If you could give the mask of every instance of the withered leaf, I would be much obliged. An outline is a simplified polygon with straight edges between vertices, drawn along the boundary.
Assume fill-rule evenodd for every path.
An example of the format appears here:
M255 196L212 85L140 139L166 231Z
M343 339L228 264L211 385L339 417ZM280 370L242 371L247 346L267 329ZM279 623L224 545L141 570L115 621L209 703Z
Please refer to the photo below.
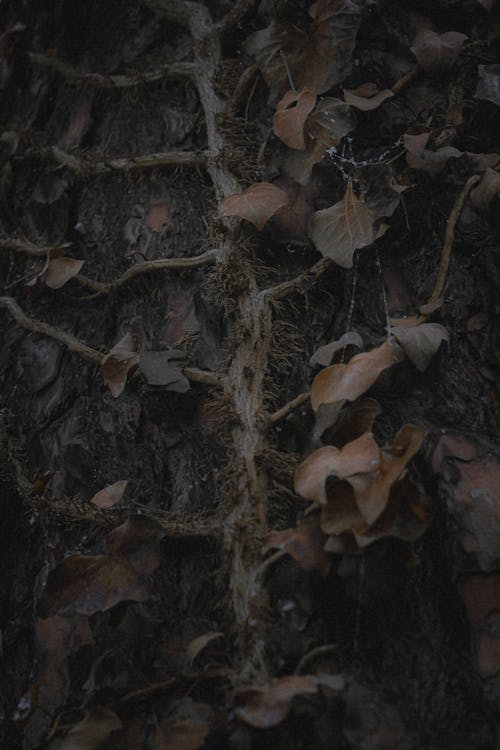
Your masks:
M353 346L362 349L364 345L361 337L357 332L349 331L344 334L338 339L330 343L320 347L314 352L309 361L310 366L318 365L328 366L336 352L349 346Z
M297 524L296 528L292 528L267 534L265 540L267 548L276 548L285 550L306 571L318 570L324 577L328 574L331 562L324 550L325 538L319 525L319 519L314 516L308 516L301 519Z
M270 183L263 182L253 184L242 193L228 196L222 201L220 212L222 216L236 216L247 220L254 224L260 232L266 223L278 209L288 204L288 197L284 191Z
M339 99L330 97L326 97L318 103L313 111L308 118L306 124L306 130L322 148L319 150L318 161L325 149L337 146L345 135L354 129L356 125L356 116L352 109L343 101Z
M147 575L153 573L160 564L160 541L166 535L162 526L154 520L141 515L132 515L122 524L111 531L107 538L107 548L111 555L118 555L126 559L128 564L141 575Z
M96 505L102 508L108 508L112 507L121 500L125 491L128 481L129 480L119 480L116 482L107 486L98 492L92 497L91 502Z
M165 386L170 390L181 393L187 392L190 388L189 380L183 375L182 370L185 365L186 354L184 351L173 349L162 351L145 351L140 354L139 366L147 381L150 385L159 386Z
M211 632L203 635L199 636L194 639L190 641L187 647L186 653L192 663L196 658L205 648L209 643L215 639L222 637L224 633L218 632Z
M85 261L66 257L56 257L48 260L47 266L43 276L43 280L46 286L53 289L58 289L64 286L68 281L79 273Z
M293 242L305 244L308 240L307 235L307 229L313 209L308 199L310 190L286 176L279 176L274 183L287 193L289 201L288 205L279 209L272 218L272 228L276 230L277 234L276 240L281 243L286 243Z
M235 707L234 712L237 718L254 727L261 729L266 729L280 724L288 715L291 709L292 701L295 695L317 693L317 681L315 677L310 675L294 675L275 679L268 688L251 686L238 692L235 697Z
M356 531L360 532L366 528L366 523L358 508L353 488L347 480L341 480L335 477L328 477L326 483L326 504L321 507L321 514L320 518L321 528L324 533L336 536L344 532L348 531L352 532Z
M343 91L345 101L350 105L362 111L370 111L376 109L385 101L394 96L392 90L388 89L379 91L374 83L366 83L352 90L344 89Z
M439 34L426 28L418 33L411 48L421 68L426 72L432 74L438 74L448 71L454 64L467 37L466 35L458 32L450 31L443 34Z
M129 372L138 366L140 358L139 354L135 349L134 337L128 332L109 352L103 359L101 367L101 373L113 397L117 398L123 393Z
M154 233L161 233L170 224L171 218L171 208L170 201L166 200L153 204L149 207L145 217L145 223Z
M96 706L90 710L84 719L70 729L64 738L57 738L51 741L47 750L99 750L112 732L122 727L122 722L114 712L107 708Z
M162 721L156 732L154 742L154 750L199 750L204 744L205 739L209 732L209 727L207 723L198 718L193 719L187 718L179 721Z
M332 259L335 263L343 268L351 268L353 264L353 258L355 250L372 244L375 238L373 227L373 214L366 204L364 197L357 198L353 190L351 181L349 181L344 198L339 202L327 209L317 211L312 217L310 229L310 236L319 252L323 255Z
M340 479L348 479L356 487L360 486L364 488L367 482L366 478L361 478L361 475L371 475L378 470L380 459L380 450L371 433L366 433L359 438L347 444L340 450L333 446L325 446L315 451L298 466L295 472L295 491L303 497L321 504L325 504L327 499L325 482L328 476L334 476Z
M76 613L91 615L111 608L121 601L127 600L144 601L149 597L149 588L146 582L142 580L137 572L123 557L102 555L91 556L81 555L72 555L54 568L49 574L46 586L38 603L39 614L45 618L56 614L65 615Z
M288 91L278 103L273 119L274 131L280 140L292 149L303 150L306 148L304 137L304 125L308 115L314 107L316 102L316 95L304 87L298 92L292 90Z
M500 64L493 64L489 65L478 65L478 81L474 96L475 98L489 101L500 107Z
M381 372L394 364L396 360L394 349L388 342L384 342L382 345L370 351L356 355L346 364L335 364L320 371L313 381L311 388L311 402L313 410L317 411L320 405L324 403L336 403L340 405L343 401L353 401L369 389L376 381Z
M427 368L443 341L449 341L449 336L448 332L442 325L435 323L422 323L424 324L413 326L399 326L395 328L392 333L412 363L422 372Z
M379 402L372 398L367 397L348 404L342 411L334 430L328 442L340 447L362 436L364 433L372 431L373 423L378 415L383 411Z

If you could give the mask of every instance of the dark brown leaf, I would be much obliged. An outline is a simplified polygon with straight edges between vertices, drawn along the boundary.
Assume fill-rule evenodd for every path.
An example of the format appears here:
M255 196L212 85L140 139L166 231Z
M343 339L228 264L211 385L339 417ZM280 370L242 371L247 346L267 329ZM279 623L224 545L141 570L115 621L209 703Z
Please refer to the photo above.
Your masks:
M304 124L309 114L314 107L316 102L316 96L312 92L304 88L297 92L292 90L288 91L278 103L273 119L274 131L280 140L292 149L305 150L306 146L304 138Z
M136 349L133 336L128 332L109 352L103 359L101 367L101 373L113 397L117 398L123 393L129 372L135 369L139 363L140 356Z
M299 521L296 527L276 532L269 533L265 538L266 548L277 548L285 550L306 571L318 570L323 576L327 575L330 569L331 561L324 551L325 537L320 528L318 517L308 516Z

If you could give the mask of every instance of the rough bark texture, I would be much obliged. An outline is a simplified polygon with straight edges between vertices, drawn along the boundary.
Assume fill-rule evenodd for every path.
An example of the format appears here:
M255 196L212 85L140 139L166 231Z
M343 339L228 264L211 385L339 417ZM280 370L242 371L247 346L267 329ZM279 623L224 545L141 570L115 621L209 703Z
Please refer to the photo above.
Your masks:
M103 734L88 748L273 748L494 750L499 703L500 488L498 293L498 223L494 200L488 213L457 214L449 269L438 275L449 215L472 173L464 159L450 159L438 176L416 171L387 232L346 271L319 257L313 245L276 221L260 234L248 223L218 216L222 198L278 174L266 85L243 50L248 34L268 24L267 3L170 0L45 3L5 3L4 29L26 25L0 38L3 83L0 266L1 376L0 455L2 590L0 594L2 748L50 747L88 712L111 710L123 727ZM308 362L315 349L351 329L360 333L368 350L385 340L386 312L410 311L434 297L436 274L445 291L439 318L451 337L423 374L406 359L381 376L370 393L383 405L373 430L380 444L389 443L404 422L418 423L429 433L410 471L427 495L433 521L417 542L388 538L350 554L334 555L328 576L306 571L284 553L263 556L266 533L294 526L309 504L293 493L293 469L313 447L314 419L306 396L315 372ZM150 592L92 612L48 612L49 572L71 554L99 556L110 550L110 532L131 517L145 519L162 539L159 562L149 547L140 584ZM390 68L393 45L402 44L418 13L428 14L438 31L467 30L481 10L475 2L366 3L353 57L382 81ZM345 688L296 697L287 719L269 730L250 727L232 714L235 690L293 674L344 674ZM408 126L441 116L426 84L407 78L414 96L360 115L354 143L362 162L390 151ZM454 79L437 83L441 98L457 96L464 111L458 146L468 152L498 152L491 101L472 102L476 62L494 62L491 49L479 41ZM114 399L100 372L104 356L128 333L137 352L181 350L183 358L171 385L152 385L140 369L130 373L123 393ZM61 288L25 284L42 270L47 249L65 245L64 254L85 261L82 271ZM319 211L343 197L349 167L315 166L316 188L306 199ZM90 498L116 480L129 480L123 500L110 509L95 508ZM175 744L168 732L183 719L207 726L204 739ZM272 11L307 27L309 2L275 3ZM191 660L185 652L192 639L214 632L221 633ZM482 16L474 33L485 38Z

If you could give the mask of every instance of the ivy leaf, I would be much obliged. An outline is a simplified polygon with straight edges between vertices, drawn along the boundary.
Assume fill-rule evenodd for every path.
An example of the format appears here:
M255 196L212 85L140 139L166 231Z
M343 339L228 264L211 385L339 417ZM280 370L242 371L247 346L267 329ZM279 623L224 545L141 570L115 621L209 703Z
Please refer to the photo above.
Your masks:
M349 181L344 197L341 201L327 209L318 211L313 215L310 228L310 235L316 247L324 256L332 259L335 263L343 268L351 268L353 264L353 258L355 250L371 244L375 239L373 227L373 214L366 204L364 197L357 198L353 190L351 181Z
M411 48L420 66L426 73L433 74L439 74L447 71L452 67L459 55L463 44L468 36L458 32L450 31L443 34L439 34L426 28L418 33Z
M350 90L346 89L343 90L345 102L362 111L370 111L376 109L385 101L395 95L391 90L387 89L379 91L374 83L365 83L355 89Z
M288 91L278 103L273 119L274 132L283 143L293 149L298 150L305 150L306 146L304 138L304 124L309 114L315 106L316 98L315 94L305 88L297 92L292 90Z
M324 577L329 573L331 561L324 551L325 537L319 526L319 518L309 516L300 520L295 528L291 528L281 531L271 532L266 537L266 548L276 548L285 550L306 571L318 570Z
M251 686L238 692L235 698L236 705L234 712L237 717L251 726L261 729L266 729L280 724L288 715L291 709L292 700L296 695L317 693L318 684L317 677L310 675L293 675L276 679L269 687Z
M336 352L349 346L353 346L362 349L364 345L361 337L357 332L349 331L342 335L341 338L330 343L320 347L314 352L309 361L310 366L317 365L328 366Z
M123 393L129 372L137 367L140 359L140 355L135 349L134 337L128 332L109 352L102 360L101 371L103 377L113 397L117 398Z
M187 392L190 388L189 380L183 375L182 369L185 365L185 354L182 350L171 349L163 351L149 351L141 353L139 362L139 366L149 385L160 386L165 386L170 390L181 393Z
M236 216L251 222L260 231L278 209L288 204L288 196L283 190L270 183L264 182L253 184L242 193L228 196L222 201L220 212L222 216Z
M424 323L420 325L410 326L398 326L392 332L394 337L398 342L412 363L422 372L426 370L443 341L449 341L449 335L447 330L442 325L435 323Z
M92 503L102 508L108 508L112 507L121 500L125 491L128 481L129 480L119 480L116 482L107 486L95 494L91 499Z

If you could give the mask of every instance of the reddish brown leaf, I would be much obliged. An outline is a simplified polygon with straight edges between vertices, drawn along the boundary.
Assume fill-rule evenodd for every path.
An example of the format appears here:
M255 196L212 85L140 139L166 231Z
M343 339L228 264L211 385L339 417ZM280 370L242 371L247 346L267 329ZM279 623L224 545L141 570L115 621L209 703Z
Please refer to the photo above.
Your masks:
M280 140L292 149L305 150L306 147L304 139L304 125L307 117L314 107L316 102L316 96L305 87L298 92L292 90L288 91L278 103L273 119L274 131Z
M321 529L325 534L338 535L348 531L352 532L356 531L360 532L367 528L366 523L358 508L353 488L348 481L331 477L327 479L325 487L326 497L326 504L321 507ZM333 549L331 544L328 549Z
M378 401L367 397L349 404L342 410L334 431L329 442L338 447L342 446L357 439L367 432L372 432L372 427L376 417L383 411ZM320 407L319 414L322 407Z
M297 468L295 474L295 491L302 497L325 505L327 499L325 482L328 476L334 476L340 479L348 479L357 486L361 483L364 488L366 477L377 471L380 461L380 451L371 433L367 433L356 440L349 443L340 450L332 446L325 446L315 451L303 462ZM362 475L367 475L363 480Z
M153 232L158 233L162 232L167 227L168 227L171 221L171 208L170 201L166 200L152 205L148 208L145 219L146 224Z
M467 38L466 35L456 32L450 31L443 34L438 34L431 30L425 29L418 33L411 48L421 68L427 73L436 74L442 73L447 71L452 67L459 55L463 44Z
M161 525L152 519L139 515L129 516L125 522L111 531L107 538L107 547L111 555L118 555L125 558L132 568L142 575L152 574L160 564L160 541L165 536L165 532Z
M108 508L112 507L121 500L125 491L128 481L129 480L119 480L111 485L106 486L92 497L91 502L100 507L104 508Z
M379 91L374 83L367 83L351 90L344 89L343 91L345 100L348 104L363 111L370 111L376 109L385 101L394 96L393 92L388 89Z
M113 397L117 398L123 393L129 372L135 369L139 363L140 359L140 354L135 350L134 337L128 332L110 351L103 359L101 367L101 373Z
M70 279L79 273L85 261L64 257L60 257L49 260L43 279L46 286L53 289L58 289L65 285Z
M236 705L234 712L237 718L254 727L261 729L266 729L280 724L288 715L291 709L292 701L295 695L317 693L317 679L310 675L295 675L277 679L267 688L252 686L238 692L235 698Z
M289 201L287 205L279 209L272 218L272 228L276 230L277 240L284 243L295 242L299 242L303 243L307 242L307 228L313 212L313 209L308 199L310 192L309 190L288 177L281 176L273 183L286 192Z
M302 568L307 571L318 570L324 577L328 574L331 562L324 550L325 536L321 531L318 517L309 516L300 520L295 528L269 533L266 537L266 548L278 548L284 550L299 563Z
M341 404L344 400L353 401L369 389L376 381L381 372L394 364L396 360L393 348L390 343L386 342L374 350L354 356L348 364L336 364L320 371L313 381L311 389L311 401L312 407L316 412L322 403L330 403Z
M343 268L351 268L353 264L353 258L355 250L372 244L375 239L373 227L374 216L366 204L364 197L357 198L353 190L351 181L349 181L344 198L329 208L318 211L313 215L310 227L310 235L317 249L323 255L332 259L335 263Z
M244 193L227 196L222 202L220 212L222 216L236 216L247 220L253 223L260 232L266 223L274 214L280 208L288 204L288 198L285 192L271 183L262 182L251 185Z

